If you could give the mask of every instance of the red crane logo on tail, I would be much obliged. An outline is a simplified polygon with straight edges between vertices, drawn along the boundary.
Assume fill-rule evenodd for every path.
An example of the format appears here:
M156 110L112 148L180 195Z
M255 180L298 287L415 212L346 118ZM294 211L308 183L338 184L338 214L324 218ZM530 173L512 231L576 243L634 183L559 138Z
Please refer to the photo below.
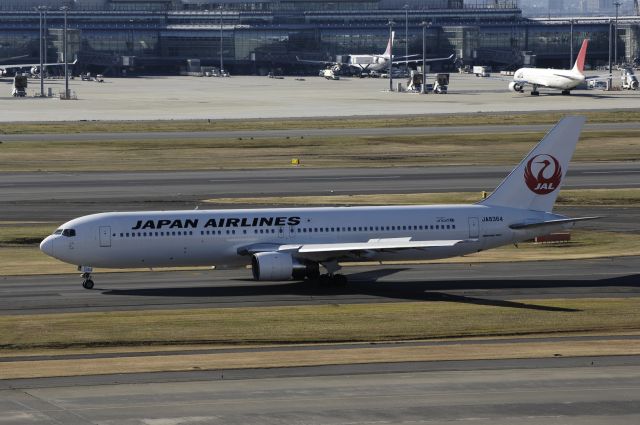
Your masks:
M559 187L562 177L562 169L558 160L550 155L543 154L535 156L529 160L526 166L524 174L525 183L531 191L539 195L545 195L553 192Z

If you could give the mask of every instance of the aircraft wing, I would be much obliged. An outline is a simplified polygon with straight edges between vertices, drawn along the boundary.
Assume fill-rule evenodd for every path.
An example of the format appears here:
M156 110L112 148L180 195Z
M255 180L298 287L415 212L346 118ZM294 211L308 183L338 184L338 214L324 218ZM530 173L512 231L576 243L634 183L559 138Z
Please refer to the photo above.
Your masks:
M33 63L29 64L18 64L4 65L0 65L0 68L7 70L8 69L17 69L31 67L38 67L41 65L38 63ZM59 66L63 66L66 64L64 63L44 63L43 65L44 67ZM73 61L75 62L68 63L68 65L74 65L77 63L77 59Z
M333 61L324 61L312 60L308 60L300 59L297 55L296 58L298 62L314 64L319 64L327 66L334 65L341 65L340 63Z
M20 55L22 56L8 57L7 57L0 59L0 62L4 62L14 60L20 59L30 56L28 55Z
M593 216L595 217L590 217L572 218L552 220L540 222L526 223L522 223L514 224L509 226L511 229L518 230L535 229L554 226L567 224L571 224L582 221L593 220L602 218L603 217Z
M422 63L422 58L408 59L405 58L409 58L407 57L403 57L404 59L400 59L396 56L394 56L394 60L393 63L395 64L412 63ZM425 59L425 62L428 63L440 61L444 61L453 59L455 57L455 53L447 57L435 58L431 58ZM420 55L416 55L414 56L418 56Z
M282 245L268 244L259 244L238 250L239 254L244 255L253 254L261 252L288 252L296 257L312 259L316 261L329 259L344 258L366 257L367 253L382 252L394 252L403 250L414 249L426 250L434 248L452 247L460 243L471 242L475 240L443 240L415 241L410 238L388 238L386 239L371 239L365 242L341 243L319 244L286 244Z

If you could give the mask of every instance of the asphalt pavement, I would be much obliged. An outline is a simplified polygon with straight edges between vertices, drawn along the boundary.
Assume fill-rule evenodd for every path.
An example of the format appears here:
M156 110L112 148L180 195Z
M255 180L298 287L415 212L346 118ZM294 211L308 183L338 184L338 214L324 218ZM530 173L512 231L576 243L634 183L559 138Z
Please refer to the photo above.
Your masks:
M539 425L551 424L578 425L636 425L640 420L640 356L601 357L397 363L264 369L197 371L0 381L0 409L3 423L20 424L112 425L257 424L355 425L360 424L435 424L466 423L500 425L524 424Z
M211 270L164 272L94 273L96 286L92 291L81 288L81 278L76 275L0 276L0 310L5 314L21 314L98 311L269 306L281 306L423 301L444 301L454 303L472 303L512 308L539 309L538 305L526 303L526 299L567 298L608 298L640 296L640 257L619 257L587 260L510 263L438 264L403 266L361 266L342 269L351 281L346 288L324 287L306 282L253 282L250 270Z
M5 220L65 221L81 215L97 212L124 210L219 208L215 203L203 204L201 200L230 197L269 197L288 196L444 192L493 190L508 173L512 167L496 166L451 166L447 167L423 167L360 169L344 168L322 169L295 168L237 171L141 172L0 173L0 216ZM577 164L570 169L564 187L568 189L637 187L640 176L640 163L598 163L594 164Z

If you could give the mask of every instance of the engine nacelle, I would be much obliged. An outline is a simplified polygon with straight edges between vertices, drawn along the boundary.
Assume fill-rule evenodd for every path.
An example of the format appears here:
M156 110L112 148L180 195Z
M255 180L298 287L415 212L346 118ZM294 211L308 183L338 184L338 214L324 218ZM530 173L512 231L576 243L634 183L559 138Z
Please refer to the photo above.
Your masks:
M509 90L513 92L518 92L520 93L524 91L524 86L516 82L510 82L509 85Z
M31 68L31 71L30 69L32 75L39 75L40 71L40 68L37 66L35 66Z
M271 252L260 253L254 254L252 258L252 271L254 279L260 281L284 281L294 279L303 279L306 277L313 278L319 276L319 267L317 263L310 262L305 264L294 258L289 253Z

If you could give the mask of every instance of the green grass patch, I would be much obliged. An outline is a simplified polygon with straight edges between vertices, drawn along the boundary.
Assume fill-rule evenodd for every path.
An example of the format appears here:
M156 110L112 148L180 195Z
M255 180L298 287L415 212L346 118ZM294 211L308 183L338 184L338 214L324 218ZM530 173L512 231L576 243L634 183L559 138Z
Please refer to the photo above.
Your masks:
M499 301L450 297L444 302L439 295L426 292L424 298L430 302L308 306L177 310L167 311L107 312L12 316L0 316L0 348L5 349L163 345L172 344L242 344L321 343L363 341L388 341L477 336L556 334L576 332L615 332L640 330L640 298L607 299Z
M313 137L295 138L274 137L251 139L243 138L213 139L108 141L6 142L0 145L0 172L35 171L111 171L237 169L280 168L290 166L291 158L300 158L303 167L368 167L470 165L514 165L542 138L543 133L514 133L510 134L469 134L400 136ZM585 131L574 155L574 161L583 162L640 160L640 131Z
M212 120L119 121L57 122L27 123L8 123L0 125L0 134L68 133L105 132L209 131L306 129L311 128L371 128L394 127L439 126L475 125L524 124L547 124L556 122L572 111L553 112L457 114L373 117L323 118ZM577 111L576 113L587 117L590 122L610 123L640 121L640 110L614 110L612 111Z

